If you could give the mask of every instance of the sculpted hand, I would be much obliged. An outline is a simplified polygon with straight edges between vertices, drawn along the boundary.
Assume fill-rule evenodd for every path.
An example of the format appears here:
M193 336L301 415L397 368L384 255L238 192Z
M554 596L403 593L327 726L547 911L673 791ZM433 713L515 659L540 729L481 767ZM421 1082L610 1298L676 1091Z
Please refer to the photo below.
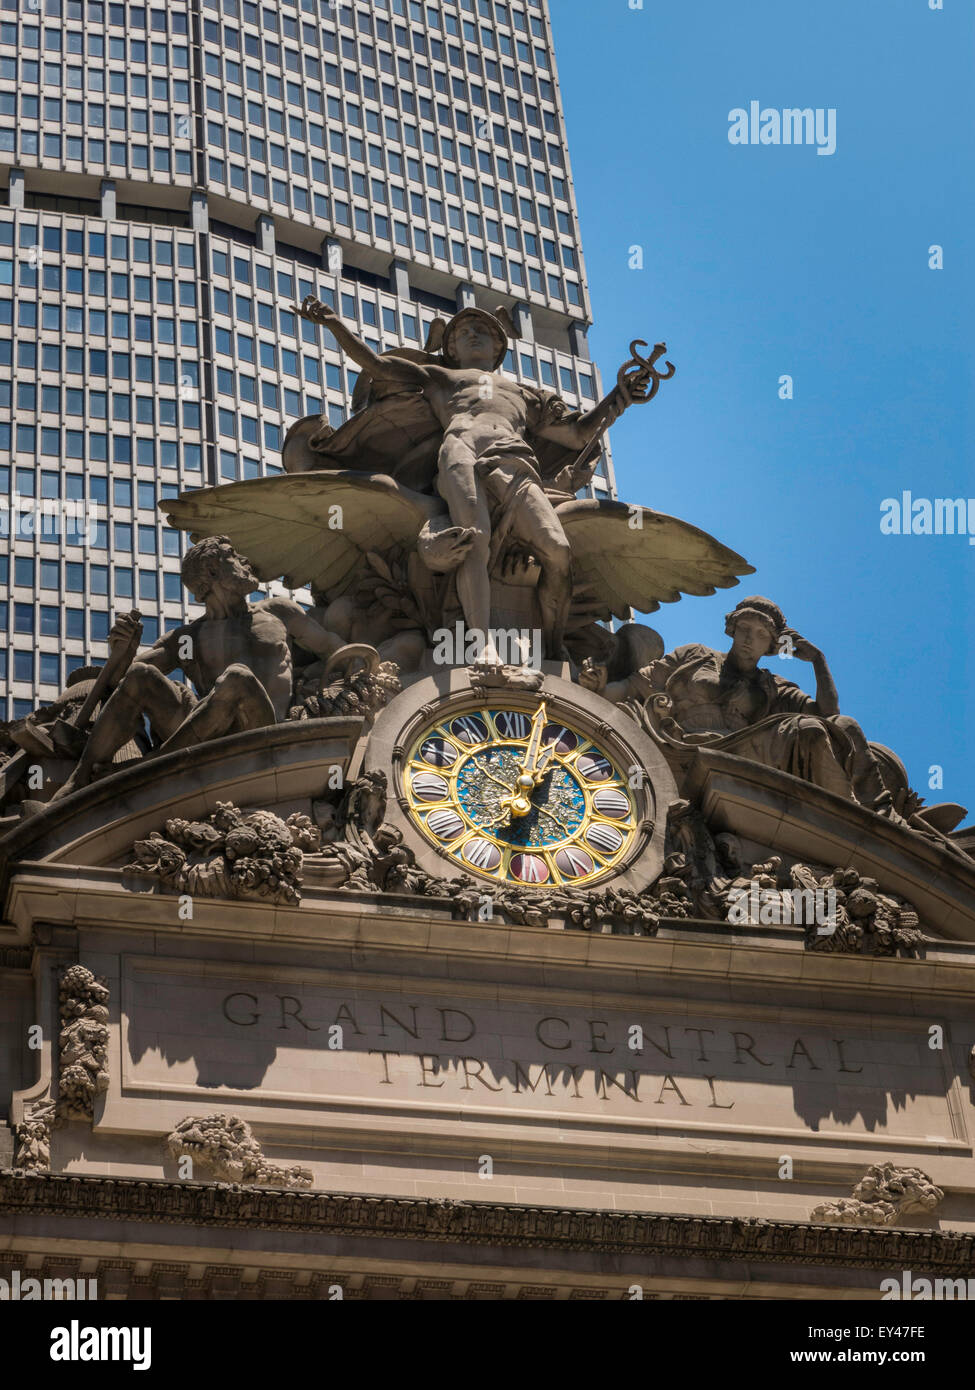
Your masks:
M299 315L309 321L325 325L329 325L333 321L339 318L335 310L314 296L308 294L298 308Z
M517 584L527 582L531 572L536 563L532 555L524 549L514 548L506 554L501 567L501 577L505 582Z
M608 668L604 665L598 663L591 657L587 657L583 662L578 675L578 683L584 688L599 694L605 687L608 680Z
M617 391L620 403L620 414L634 402L643 402L646 398L651 382L649 374L643 368L621 374L617 384Z
M786 629L782 637L788 637L792 644L793 655L798 659L807 662L813 662L822 657L822 652L810 642L793 629Z
M140 639L142 631L141 615L138 611L134 610L128 613L120 615L116 620L108 635L108 642L110 649L122 645L127 644L134 639Z
M656 343L648 359L638 351L648 346L645 340L636 339L630 345L631 357L620 369L617 376L616 395L622 402L622 410L634 403L646 403L653 399L661 381L669 380L676 372L672 363L666 362L664 371L659 371L655 365L667 350L664 342Z
M589 486L595 473L599 460L598 456L589 463L580 465L576 465L567 471L568 475L565 484L566 491L575 493Z

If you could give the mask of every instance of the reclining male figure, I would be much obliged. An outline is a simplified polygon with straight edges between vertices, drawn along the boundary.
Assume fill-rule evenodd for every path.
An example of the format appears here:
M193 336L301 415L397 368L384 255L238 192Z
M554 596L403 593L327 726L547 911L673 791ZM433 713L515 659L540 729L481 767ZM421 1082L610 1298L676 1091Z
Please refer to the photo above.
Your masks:
M132 739L147 720L160 745L152 750L152 757L230 734L276 723L286 719L292 696L293 664L289 638L315 655L327 658L343 645L342 638L318 624L293 600L277 597L250 604L247 597L260 583L247 561L235 551L227 536L205 538L186 553L181 569L182 582L206 609L205 615L166 634L136 658L100 711L78 766L53 799L59 799L88 784L99 765L110 763L116 751ZM109 635L109 645L129 639L136 619L128 614L117 621ZM183 670L199 694L167 677L174 669Z

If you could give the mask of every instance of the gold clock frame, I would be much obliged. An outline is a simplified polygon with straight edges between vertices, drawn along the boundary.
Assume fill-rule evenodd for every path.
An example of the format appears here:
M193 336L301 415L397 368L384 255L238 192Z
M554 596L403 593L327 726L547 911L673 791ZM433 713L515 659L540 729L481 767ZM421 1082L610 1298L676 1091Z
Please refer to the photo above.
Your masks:
M546 725L557 724L576 739L576 746L564 754L553 751L549 764L561 767L575 782L585 802L577 827L559 839L522 845L509 842L494 833L494 825L477 824L466 807L457 782L470 761L492 748L503 747L528 752L533 734L531 722L523 736L508 734L498 728L497 718L508 712L527 716L527 710L514 706L503 689L485 693L463 708L438 713L416 732L402 765L401 782L410 817L432 845L460 869L496 883L544 888L587 887L608 878L626 861L640 822L640 809L626 775L594 735L575 728L576 720L564 718L560 706L553 715L546 710ZM478 839L493 845L501 856L494 870L483 869L463 857L463 847ZM600 812L593 801L600 791L616 790L626 798L629 808L625 817L614 819ZM438 738L456 749L457 755L450 767L438 767L420 756L425 742ZM591 873L566 875L556 862L560 850L578 849L594 863ZM541 881L520 879L511 872L511 861L523 854L542 860L548 875ZM413 786L415 776L428 774L441 778L449 788L442 800L427 800L416 793ZM621 843L614 852L603 852L585 839L587 829L601 825L620 833ZM429 828L429 818L439 811L454 813L463 829L448 840ZM484 723L487 737L476 743L464 743L452 727L464 717L473 717ZM611 776L600 781L588 778L577 765L588 753L606 760L612 770ZM540 806L540 814L558 822L553 813ZM553 702L544 698L542 708Z
M490 876L448 854L415 823L403 780L409 755L427 728L475 707L522 711L530 719L543 699L548 702L550 722L562 722L581 737L594 741L617 770L637 765L644 774L642 787L631 789L635 814L635 830L619 859L597 877L591 875L581 887L596 891L607 885L638 892L655 882L663 868L668 808L679 798L674 778L662 752L634 720L609 702L564 677L565 668L550 669L547 663L538 689L472 684L468 668L446 668L414 680L378 716L354 763L357 768L386 775L388 786L386 821L399 830L420 869L436 877L451 877L463 871L484 885L516 886L522 891L542 894L556 890L552 881L535 884Z

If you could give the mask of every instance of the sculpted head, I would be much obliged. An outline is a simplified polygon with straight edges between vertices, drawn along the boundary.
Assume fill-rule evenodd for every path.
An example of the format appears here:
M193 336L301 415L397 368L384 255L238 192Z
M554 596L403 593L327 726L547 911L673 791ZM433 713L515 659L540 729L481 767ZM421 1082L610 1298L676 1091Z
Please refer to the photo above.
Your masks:
M732 637L732 654L740 667L747 670L756 666L761 658L777 650L780 638L787 626L784 614L772 601L762 596L754 595L741 600L726 618L725 632Z
M447 365L465 368L478 368L492 372L503 362L508 346L508 334L505 326L499 318L481 309L466 308L453 317L446 328L443 343L443 356Z
M181 565L181 580L198 602L204 603L212 592L226 598L244 597L258 587L260 581L248 561L235 550L227 536L206 537L189 549Z

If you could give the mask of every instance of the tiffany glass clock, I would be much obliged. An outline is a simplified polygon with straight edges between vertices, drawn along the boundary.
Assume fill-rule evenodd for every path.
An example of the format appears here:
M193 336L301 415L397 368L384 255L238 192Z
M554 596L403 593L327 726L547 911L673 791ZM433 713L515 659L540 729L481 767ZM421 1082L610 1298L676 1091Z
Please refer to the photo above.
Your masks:
M424 836L463 869L497 881L552 886L590 884L621 867L638 829L638 811L625 773L597 742L568 723L550 717L544 700L534 713L492 704L453 712L425 725L411 745L403 769L403 787L409 814Z

